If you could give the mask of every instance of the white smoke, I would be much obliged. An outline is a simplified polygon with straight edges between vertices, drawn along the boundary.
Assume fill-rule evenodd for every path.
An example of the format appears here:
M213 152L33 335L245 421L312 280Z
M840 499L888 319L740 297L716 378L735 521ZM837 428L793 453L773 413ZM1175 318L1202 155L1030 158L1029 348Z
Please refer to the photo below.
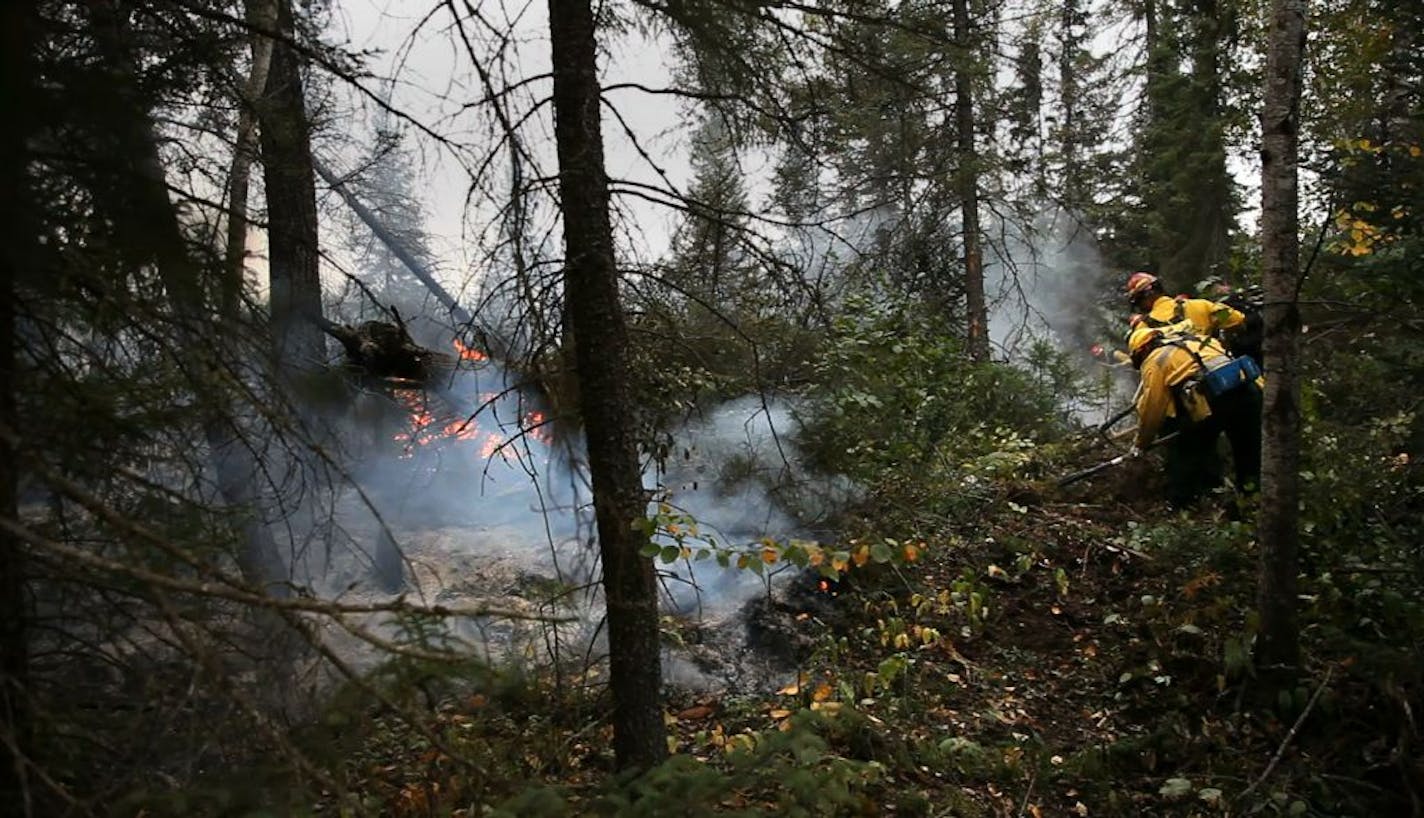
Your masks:
M372 393L361 400L383 406L379 418L365 421L369 455L353 467L354 486L337 501L337 529L357 551L373 552L384 524L408 560L408 592L428 602L464 595L466 602L523 593L524 586L586 588L573 596L582 614L596 622L602 611L596 584L596 537L582 441L527 428L536 409L492 361L460 369L413 404ZM647 513L654 517L665 507L697 521L699 547L711 541L721 548L744 548L765 539L811 538L816 533L803 520L833 506L826 499L828 489L844 496L849 487L808 480L793 441L797 426L789 404L753 397L718 406L673 431L674 448L662 468L650 463L643 481L655 498ZM660 563L667 609L716 616L729 613L791 571L777 564L773 578L706 559ZM324 586L338 594L361 583L365 564L339 566ZM427 423L428 437L410 431L415 420ZM672 542L665 531L654 538L661 544Z
M986 294L990 304L989 329L991 343L1008 362L1027 365L1036 344L1044 341L1061 354L1080 376L1081 392L1064 397L1065 409L1082 422L1096 422L1129 397L1136 381L1129 369L1112 365L1111 351L1121 340L1102 328L1102 304L1098 286L1104 267L1094 234L1076 219L1060 210L1043 212L1028 223L1006 223L1001 226L1002 241L996 243L985 263ZM1126 313L1122 314L1122 326L1126 328Z

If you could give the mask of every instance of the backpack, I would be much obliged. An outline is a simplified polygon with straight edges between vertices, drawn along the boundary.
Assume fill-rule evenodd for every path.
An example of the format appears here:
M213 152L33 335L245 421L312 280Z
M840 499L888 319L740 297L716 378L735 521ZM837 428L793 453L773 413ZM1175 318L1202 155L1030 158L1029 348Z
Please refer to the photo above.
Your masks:
M1198 333L1194 325L1186 318L1184 304L1185 296L1179 296L1174 299L1174 311L1172 317L1167 320L1160 320L1152 317L1150 312L1142 315L1142 323L1149 327L1161 330L1165 341L1192 339L1198 338Z
M1200 390L1210 397L1216 397L1225 394L1249 383L1254 383L1262 374L1254 359L1248 355L1234 356L1229 353L1204 360L1200 353L1187 345L1188 337L1180 337L1163 341L1163 346L1173 346L1188 352L1198 365L1198 372L1178 385L1185 387L1186 391Z
M1222 330L1220 339L1227 353L1233 358L1250 357L1259 365L1264 334L1263 308L1264 302L1263 291L1259 285L1253 285L1243 290L1236 290L1215 302L1241 312L1246 320L1238 326ZM1175 300L1173 317L1167 321L1155 319L1148 314L1143 319L1148 326L1161 329L1165 337L1195 337L1199 334L1185 316L1184 296L1178 296Z

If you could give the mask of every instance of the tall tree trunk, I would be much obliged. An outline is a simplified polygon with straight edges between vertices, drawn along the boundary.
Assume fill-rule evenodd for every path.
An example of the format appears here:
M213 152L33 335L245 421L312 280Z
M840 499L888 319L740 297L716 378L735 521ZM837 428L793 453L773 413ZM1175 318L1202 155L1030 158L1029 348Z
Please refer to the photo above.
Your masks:
M260 115L260 136L268 209L271 306L275 353L280 369L312 368L325 362L325 337L319 327L322 311L315 184L309 133L299 56L285 39L273 42L270 68ZM296 36L291 0L277 0L277 31L284 39Z
M592 483L607 609L615 753L619 767L647 769L668 754L661 708L661 680L655 576L651 560L639 553L648 540L633 526L647 511L633 430L628 368L628 338L613 250L601 128L594 17L590 0L549 0L555 125L565 241L565 310L577 340L575 356Z
M18 427L15 401L17 370L15 285L33 259L30 250L34 243L26 179L27 151L33 97L30 63L35 20L33 3L13 0L0 9L0 86L7 118L6 127L0 130L0 222L10 231L6 240L0 243L0 422L6 435L0 435L0 518L18 520L16 459L8 437ZM32 740L29 698L28 612L26 602L26 571L23 544L9 531L0 534L0 739L0 802L22 815L32 810L25 783L24 760L30 755Z
M260 32L276 30L277 10L273 0L248 0L246 7L248 23L257 31L251 37L252 64L240 104L235 144L228 185L228 216L225 264L220 290L219 311L224 320L233 321L238 314L245 274L246 242L248 230L248 204L252 162L257 150L257 104L265 90L271 62L274 41Z
M1266 301L1264 355L1270 366L1265 388L1261 510L1258 517L1260 568L1258 596L1261 628L1255 651L1257 664L1277 686L1293 681L1299 665L1299 639L1296 607L1299 533L1300 388L1299 357L1300 320L1297 299L1299 276L1298 229L1298 137L1305 29L1304 0L1273 0L1263 107L1262 190L1261 233Z
M1084 169L1079 166L1078 101L1079 89L1077 57L1081 40L1077 28L1080 24L1082 15L1077 0L1064 0L1060 14L1060 37L1059 74L1062 111L1061 142L1064 169L1062 198L1074 209L1073 215L1076 220L1084 218L1083 208L1086 188Z
M91 5L95 38L113 77L112 118L123 158L116 163L122 178L115 186L115 199L104 204L138 259L153 263L177 314L177 341L183 354L189 357L195 374L211 370L202 361L203 352L212 348L211 332L219 327L207 308L201 266L192 256L169 192L148 105L137 88L121 15L110 3L96 2ZM252 514L257 499L256 484L258 469L254 454L232 433L232 419L218 409L206 409L203 425L222 500L241 514ZM275 538L262 522L249 516L243 524L244 541L237 560L245 579L274 593L284 593L286 574ZM195 382L194 388L200 392L211 385Z
M1193 9L1192 77L1194 93L1200 96L1201 130L1199 151L1204 155L1202 172L1190 191L1197 201L1194 224L1187 244L1182 250L1181 273L1193 275L1224 272L1230 249L1230 232L1234 222L1231 175L1227 167L1225 124L1223 120L1223 64L1224 34L1235 23L1227 18L1232 12L1214 0L1197 0Z
M960 62L956 68L955 89L956 137L959 165L957 180L961 202L967 319L967 346L970 357L977 361L987 361L989 356L988 320L983 271L978 183L978 159L975 136L976 128L973 95L974 44L971 40L968 0L953 0L953 19L956 48Z

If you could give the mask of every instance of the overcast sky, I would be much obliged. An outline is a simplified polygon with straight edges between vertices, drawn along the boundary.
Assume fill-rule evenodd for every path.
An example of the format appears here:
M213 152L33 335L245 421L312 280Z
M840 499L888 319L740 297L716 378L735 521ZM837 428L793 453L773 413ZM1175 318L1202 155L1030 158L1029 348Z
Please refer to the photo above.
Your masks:
M374 53L369 66L376 76L396 78L392 105L445 136L470 146L466 160L478 162L490 141L493 115L489 105L466 111L461 106L485 96L447 10L423 0L339 0L327 39ZM417 185L429 214L428 226L447 278L461 283L480 262L479 232L488 230L494 216L490 204L466 208L469 175L452 154L407 126L408 137L419 150L421 178ZM610 93L610 98L642 145L676 186L684 188L691 173L686 157L691 128L687 107L666 97L625 90ZM511 21L514 33L509 81L548 73L550 62L546 3L537 1L504 7L479 4L480 13ZM671 86L671 71L660 45L636 33L604 39L600 65L605 85L634 81L654 87ZM609 175L662 185L654 169L639 154L617 120L605 111L603 131ZM645 259L665 252L675 217L665 209L627 197L615 203L637 221L637 253ZM519 129L545 175L555 173L551 114L547 105ZM543 78L512 98L511 115L519 118L550 91L550 81ZM362 140L369 139L369 121L358 112L350 127ZM484 60L491 50L488 43L474 42ZM475 42L474 25L466 25ZM505 179L502 165L495 177ZM561 236L553 237L561 250Z

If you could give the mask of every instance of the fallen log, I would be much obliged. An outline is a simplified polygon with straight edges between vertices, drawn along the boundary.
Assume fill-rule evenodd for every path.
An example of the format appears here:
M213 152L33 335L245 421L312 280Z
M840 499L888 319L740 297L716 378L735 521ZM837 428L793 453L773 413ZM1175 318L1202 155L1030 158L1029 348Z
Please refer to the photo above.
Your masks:
M397 315L397 321L366 321L354 326L327 322L322 328L342 344L349 366L368 378L406 381L424 387L434 383L439 376L447 376L455 366L457 360L453 356L425 348L414 341Z

